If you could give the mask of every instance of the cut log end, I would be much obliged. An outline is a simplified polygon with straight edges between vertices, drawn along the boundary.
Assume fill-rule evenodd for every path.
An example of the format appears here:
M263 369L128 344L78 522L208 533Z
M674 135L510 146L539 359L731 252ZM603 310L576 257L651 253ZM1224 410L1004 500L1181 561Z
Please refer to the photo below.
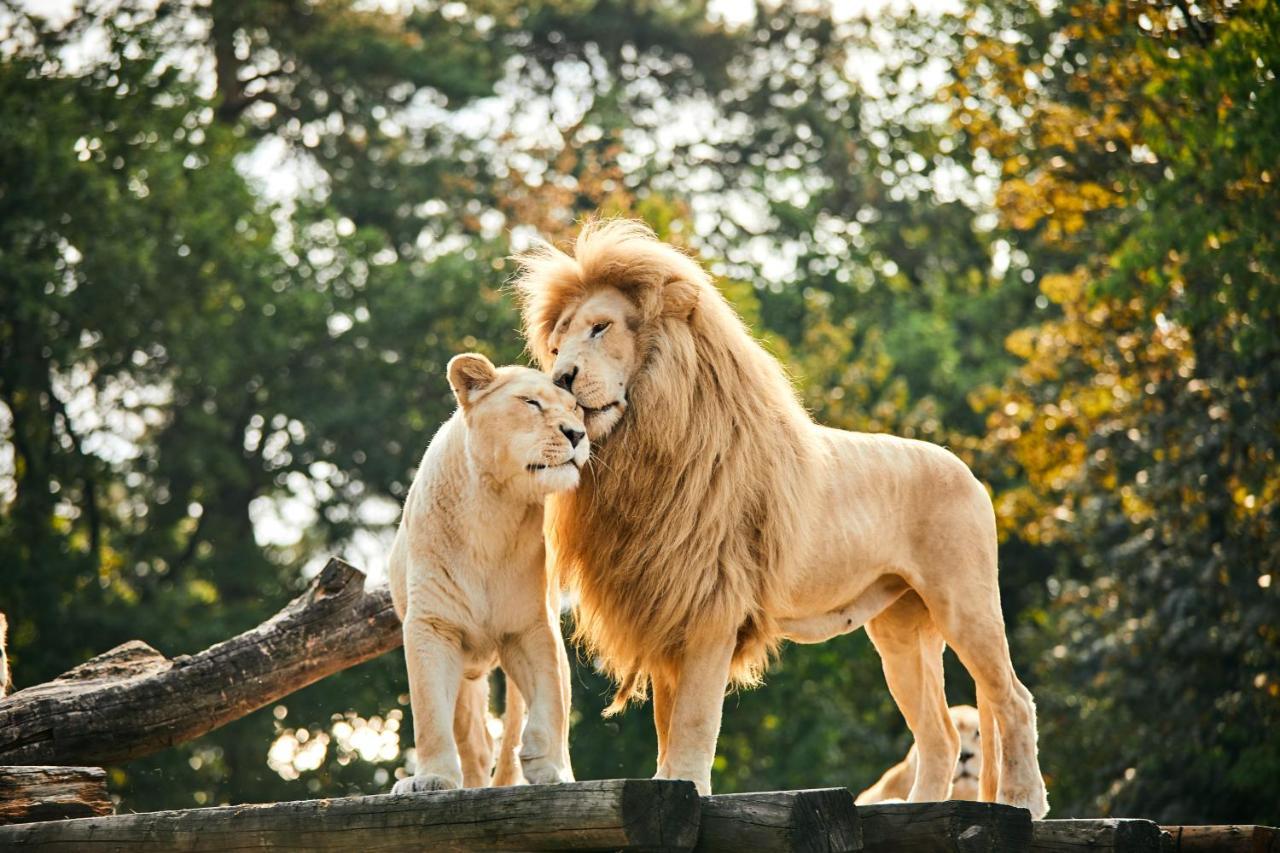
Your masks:
M109 815L113 810L106 788L105 773L101 768L87 767L38 766L0 766L0 825Z

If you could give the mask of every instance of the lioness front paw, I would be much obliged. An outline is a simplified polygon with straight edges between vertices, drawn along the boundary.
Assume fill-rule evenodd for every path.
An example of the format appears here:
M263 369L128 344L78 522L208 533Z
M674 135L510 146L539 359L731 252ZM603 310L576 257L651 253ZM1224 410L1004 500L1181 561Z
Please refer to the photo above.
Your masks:
M461 786L455 781L440 775L425 774L412 776L404 779L398 780L393 787L392 794L439 791L456 789Z
M572 772L569 768L561 768L549 763L530 763L522 765L523 774L528 783L533 785L567 783L575 781Z

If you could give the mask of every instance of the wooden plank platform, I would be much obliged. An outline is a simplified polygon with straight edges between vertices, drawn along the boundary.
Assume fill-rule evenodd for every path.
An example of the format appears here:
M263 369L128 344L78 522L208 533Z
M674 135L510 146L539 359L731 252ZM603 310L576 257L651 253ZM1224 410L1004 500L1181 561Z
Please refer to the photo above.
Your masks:
M104 769L94 767L29 766L0 766L0 825L17 823L77 818L111 814L112 804L107 792Z
M817 853L853 853L862 849L860 819L850 791L846 787L808 790L747 793L706 797L702 799L701 826L696 850L702 853L726 853L802 851Z
M1185 826L1168 825L1160 827L1168 834L1167 853L1280 853L1280 828L1260 825L1219 825Z
M1032 822L1028 810L995 804L961 801L946 801L931 803L903 803L857 806L862 826L864 850L868 853L1027 853L1032 837Z
M107 816L0 827L0 848L66 852L90 847L97 851L273 851L287 850L385 852L394 851L539 850L690 850L696 842L701 804L693 784L685 781L609 780L556 785L528 786L360 797Z
M1161 829L1154 822L1134 819L1101 819L1097 820L1047 820L1033 822L1031 849L1034 853L1126 853L1161 853Z

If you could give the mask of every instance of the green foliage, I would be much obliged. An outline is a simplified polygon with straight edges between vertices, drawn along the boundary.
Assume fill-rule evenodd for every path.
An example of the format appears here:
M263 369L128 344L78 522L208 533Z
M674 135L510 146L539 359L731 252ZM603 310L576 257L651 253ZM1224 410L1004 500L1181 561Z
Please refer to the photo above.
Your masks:
M643 216L665 237L709 258L731 300L789 369L814 416L837 427L894 432L950 445L992 486L1002 527L1002 589L1016 663L1040 701L1042 753L1056 813L1276 823L1268 786L1280 770L1280 648L1275 616L1280 376L1277 355L1278 13L1269 3L1181 5L981 2L960 15L840 19L821 9L765 5L739 26L709 21L705 2L419 3L406 12L339 0L143 4L130 1L53 25L6 6L0 21L0 550L17 684L38 683L119 642L139 636L169 654L193 651L259 622L287 599L326 552L379 547L428 438L453 408L442 367L456 351L478 348L505 362L522 358L505 259L533 230L560 239L586 214ZM134 809L384 791L402 760L374 743L410 744L402 657L395 654L326 680L191 744L111 770L112 790ZM729 697L715 773L720 790L868 784L910 744L863 635L786 648L762 688ZM644 709L602 720L609 687L588 660L576 663L572 750L581 779L653 772L653 728ZM950 660L950 699L971 702L971 683ZM267 754L273 743L318 750L292 762Z

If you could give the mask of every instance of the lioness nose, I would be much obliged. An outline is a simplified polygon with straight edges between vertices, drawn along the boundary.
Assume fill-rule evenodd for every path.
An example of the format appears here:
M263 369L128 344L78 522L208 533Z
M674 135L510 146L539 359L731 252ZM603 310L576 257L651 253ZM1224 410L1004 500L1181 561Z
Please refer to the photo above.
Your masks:
M584 436L584 433L562 425L559 429L569 441L572 447L576 448L579 443Z
M966 750L962 750L959 759L962 763L969 760L974 756L973 752Z
M575 364L571 371L564 371L554 378L554 384L568 391L572 392L572 385L578 373L578 368Z

